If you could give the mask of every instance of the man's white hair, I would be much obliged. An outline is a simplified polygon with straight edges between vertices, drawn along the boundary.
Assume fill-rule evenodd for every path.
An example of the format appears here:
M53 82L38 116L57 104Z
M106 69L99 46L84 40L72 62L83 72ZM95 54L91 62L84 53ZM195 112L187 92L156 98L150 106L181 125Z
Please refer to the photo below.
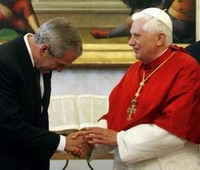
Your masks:
M173 40L172 33L173 29L172 24L172 22L168 14L164 11L158 8L148 8L132 15L132 19L134 23L134 20L142 19L145 20L145 23L142 28L145 31L149 32L153 32L162 33L166 35L165 45L169 46L170 45L171 45Z

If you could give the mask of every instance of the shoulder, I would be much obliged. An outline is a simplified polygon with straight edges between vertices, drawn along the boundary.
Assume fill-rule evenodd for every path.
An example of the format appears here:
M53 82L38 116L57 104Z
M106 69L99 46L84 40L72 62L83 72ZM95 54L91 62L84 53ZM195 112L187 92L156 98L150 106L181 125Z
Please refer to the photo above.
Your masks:
M198 63L191 54L192 53L188 53L188 51L177 51L175 55L176 60L175 58L176 62L177 60L177 64L180 63L184 65L188 65L186 64L193 65L198 65Z
M27 54L27 49L24 41L23 36L21 38L21 36L17 38L1 45L0 46L0 61L1 65L6 65L11 68L13 68L19 64L20 63L19 61L23 60Z
M185 50L191 54L199 63L200 61L200 41L196 41L198 42L195 42L186 47Z
M198 80L199 82L200 74L200 66L198 62L190 55L184 52L178 51L175 56L173 61L171 63L174 65L169 67L176 73L173 74L179 77L179 79L187 79L187 83L189 83L189 79L192 83L194 80Z
M196 41L198 42L194 42L189 45L185 48L186 50L191 49L196 49L200 50L200 41Z
M188 50L189 47L184 48L176 45L171 45L169 48L173 51L175 51L175 59L182 61L187 61L196 62L196 61L193 57L190 50ZM198 46L200 45L199 43ZM196 47L196 44L195 45Z

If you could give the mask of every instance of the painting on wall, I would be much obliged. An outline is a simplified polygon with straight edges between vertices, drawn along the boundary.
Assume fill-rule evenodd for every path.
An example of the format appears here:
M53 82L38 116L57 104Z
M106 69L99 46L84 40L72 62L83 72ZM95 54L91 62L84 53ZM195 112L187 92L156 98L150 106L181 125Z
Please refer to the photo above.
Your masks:
M37 18L33 9L32 4L30 0L0 0L0 40L4 40L6 41L14 38L21 34L28 32L34 32L39 26L39 24Z
M20 34L26 32L34 32L37 28L39 24L35 13L38 15L40 20L42 19L44 14L47 17L54 17L59 15L70 18L72 16L72 20L78 27L83 26L87 27L85 32L84 28L82 34L84 39L86 34L90 34L89 41L83 41L84 51L83 55L73 63L73 66L103 66L107 65L120 66L128 66L135 61L133 54L132 48L128 46L128 39L130 35L129 31L131 25L130 18L131 14L141 9L152 6L166 9L173 21L173 32L174 42L183 46L185 46L199 39L200 28L199 26L199 10L195 10L200 6L200 2L197 0L151 0L153 1L145 0L110 0L106 1L98 0L59 0L55 2L51 0L0 0L0 42L2 40L14 38ZM111 26L111 21L120 17L119 11L126 11L120 21L123 22L115 25L108 30L102 30L105 32L98 32L107 27ZM93 23L90 19L92 13L93 18L98 19L98 17L103 20ZM104 16L111 14L110 18L105 18ZM22 5L27 5L27 8L21 8ZM80 20L79 15L86 18ZM90 23L85 23L86 19L88 19ZM91 27L92 23L96 28ZM123 39L119 39L121 35ZM86 24L90 25L88 28ZM88 14L85 13L89 10ZM97 23L101 23L98 26ZM103 16L98 16L103 14Z

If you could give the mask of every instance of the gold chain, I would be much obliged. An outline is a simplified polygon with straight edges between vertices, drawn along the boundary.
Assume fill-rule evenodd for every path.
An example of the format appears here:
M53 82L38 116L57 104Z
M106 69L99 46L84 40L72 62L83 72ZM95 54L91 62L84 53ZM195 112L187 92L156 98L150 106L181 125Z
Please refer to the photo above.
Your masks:
M139 84L139 86L137 92L135 94L134 99L131 100L131 105L127 110L127 119L128 121L131 120L133 113L134 115L137 109L137 105L138 99L140 95L141 90L145 83L159 68L163 65L172 57L175 52L175 50L170 56L157 67L145 78L145 71L143 71L143 75L142 80Z

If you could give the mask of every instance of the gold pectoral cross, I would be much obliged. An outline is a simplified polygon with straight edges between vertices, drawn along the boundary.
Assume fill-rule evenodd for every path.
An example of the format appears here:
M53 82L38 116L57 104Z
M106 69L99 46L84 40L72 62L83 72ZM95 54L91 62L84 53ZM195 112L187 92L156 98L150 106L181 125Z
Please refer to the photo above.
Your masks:
M134 100L131 100L131 105L127 110L127 115L128 113L127 119L128 121L131 120L132 115L136 112L136 99L132 99Z
M135 99L131 100L131 105L127 110L127 115L128 113L127 120L130 121L133 114L135 114L135 113L137 109L136 104L137 106L137 100L140 94L140 92L142 88L144 85L144 76L143 74L143 78L139 85L139 87L136 93L135 94L134 98Z

